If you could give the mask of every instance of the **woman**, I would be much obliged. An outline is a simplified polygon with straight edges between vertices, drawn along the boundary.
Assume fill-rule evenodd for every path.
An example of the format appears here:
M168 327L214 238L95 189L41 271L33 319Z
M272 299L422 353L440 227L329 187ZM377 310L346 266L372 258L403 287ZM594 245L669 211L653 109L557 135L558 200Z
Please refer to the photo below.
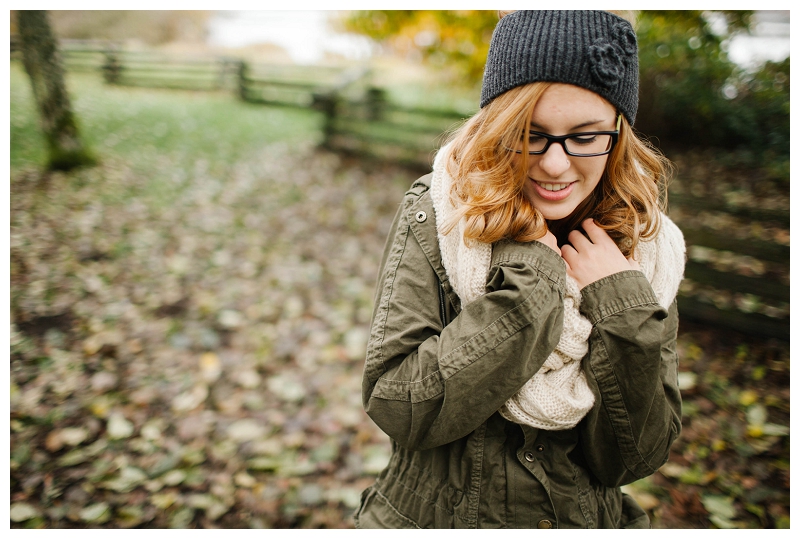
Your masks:
M674 298L683 273L685 247L680 231L658 208L666 161L631 132L638 104L638 65L635 33L627 21L606 11L521 11L502 17L494 32L484 74L480 109L436 156L433 173L418 180L408 191L393 223L382 262L363 381L363 400L368 415L391 437L393 452L388 466L365 492L355 518L357 527L402 528L587 528L649 527L648 516L618 487L654 473L664 462L680 430L680 396L677 384L677 312Z

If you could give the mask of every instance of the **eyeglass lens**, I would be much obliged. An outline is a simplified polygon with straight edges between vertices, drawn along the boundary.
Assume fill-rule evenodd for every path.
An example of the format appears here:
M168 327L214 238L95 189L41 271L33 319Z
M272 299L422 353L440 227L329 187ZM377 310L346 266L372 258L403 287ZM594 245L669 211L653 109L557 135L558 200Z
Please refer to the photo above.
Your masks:
M568 152L575 155L594 154L605 152L611 147L612 141L612 136L607 134L587 134L568 138L564 141ZM547 146L547 138L543 136L531 133L528 139L528 152L541 152Z

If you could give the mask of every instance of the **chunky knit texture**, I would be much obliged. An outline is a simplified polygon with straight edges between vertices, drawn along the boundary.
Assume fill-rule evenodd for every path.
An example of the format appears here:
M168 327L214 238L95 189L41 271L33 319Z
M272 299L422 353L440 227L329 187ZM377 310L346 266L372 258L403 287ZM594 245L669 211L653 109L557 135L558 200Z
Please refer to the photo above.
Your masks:
M493 33L484 72L480 103L481 109L497 96L515 87L536 81L568 83L588 89L605 98L623 114L632 126L635 120L638 104L639 76L636 35L630 23L617 15L603 11L544 10L540 11L516 11L500 19Z
M581 295L578 283L567 274L564 295L564 320L560 340L539 371L501 408L500 413L508 420L546 430L562 430L574 427L594 405L594 398L581 367L581 360L588 351L588 340L593 324L579 312ZM436 157L431 185L431 195L436 216L438 238L443 264L451 284L464 306L484 294L491 262L492 248L490 244L464 238L465 219L461 219L447 235L442 233L441 226L455 210L450 195L453 180L447 172L445 164L450 157L450 144L441 149ZM667 310L675 297L684 272L685 245L681 231L667 216L662 214L660 231L652 240L639 242L634 256L662 306Z

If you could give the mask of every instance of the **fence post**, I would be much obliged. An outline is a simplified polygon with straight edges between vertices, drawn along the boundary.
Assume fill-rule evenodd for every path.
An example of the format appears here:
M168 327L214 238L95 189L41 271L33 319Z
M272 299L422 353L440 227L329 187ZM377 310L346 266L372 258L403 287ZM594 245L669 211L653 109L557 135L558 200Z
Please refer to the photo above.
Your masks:
M121 65L116 50L108 49L104 52L106 59L101 69L103 70L105 81L110 84L116 84L119 79L121 69Z
M384 89L373 87L368 87L366 94L367 119L370 121L378 121L383 119L384 111L386 103L386 93Z
M217 89L221 90L226 88L226 82L227 78L229 61L228 58L222 57L224 58L218 58L217 61L219 65L219 77L217 83Z
M239 62L238 73L238 80L239 94L240 98L244 101L248 101L247 90L247 81L248 67L245 61L243 60Z
M315 107L322 111L324 115L323 129L323 139L322 146L329 149L334 148L332 143L336 128L336 117L338 110L338 103L339 97L336 92L328 92L320 94L314 94Z

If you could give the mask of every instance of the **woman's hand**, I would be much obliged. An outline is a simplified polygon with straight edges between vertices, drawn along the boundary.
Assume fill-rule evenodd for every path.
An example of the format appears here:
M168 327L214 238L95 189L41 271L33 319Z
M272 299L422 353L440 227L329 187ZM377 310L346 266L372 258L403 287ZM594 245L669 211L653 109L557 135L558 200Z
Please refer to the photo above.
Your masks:
M545 244L556 252L561 257L562 253L558 246L557 240L553 233L548 229L543 237L535 240Z
M640 265L634 260L626 259L610 236L591 219L587 219L582 224L583 228L588 235L589 239L577 230L573 230L568 236L569 244L561 247L561 254L567 265L567 273L577 281L581 289L593 282L618 272L634 269L638 270Z

